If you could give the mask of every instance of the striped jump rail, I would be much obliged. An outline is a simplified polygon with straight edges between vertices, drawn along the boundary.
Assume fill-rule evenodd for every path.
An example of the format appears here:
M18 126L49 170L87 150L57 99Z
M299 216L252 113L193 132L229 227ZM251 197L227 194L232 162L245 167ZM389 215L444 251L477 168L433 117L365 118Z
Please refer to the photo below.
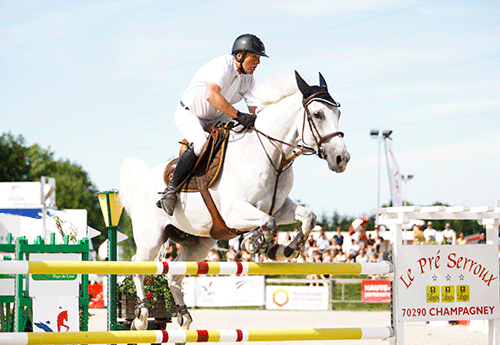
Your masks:
M349 340L372 339L386 339L393 336L393 329L389 327L362 327L360 328L338 328L284 329L242 329L208 330L134 331L83 332L53 333L0 333L0 344L7 345L65 344L140 343L170 343L213 342L249 342L325 340Z
M115 262L103 261L91 262L69 261L3 261L0 265L0 274L109 274L113 275L152 274L158 275L170 273L176 275L195 275L199 274L222 275L270 275L274 274L285 275L296 275L319 274L342 275L386 274L393 272L393 265L389 262L385 261L378 263L285 263L277 262L267 263L245 262Z

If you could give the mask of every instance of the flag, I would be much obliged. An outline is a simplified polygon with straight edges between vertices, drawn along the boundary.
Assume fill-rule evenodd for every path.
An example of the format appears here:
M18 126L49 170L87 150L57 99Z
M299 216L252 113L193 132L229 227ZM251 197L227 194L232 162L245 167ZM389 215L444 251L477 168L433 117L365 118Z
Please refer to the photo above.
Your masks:
M392 205L395 207L402 206L402 177L399 171L398 166L396 160L392 151L392 139L388 137L385 137L385 146L387 166L388 175L391 194Z

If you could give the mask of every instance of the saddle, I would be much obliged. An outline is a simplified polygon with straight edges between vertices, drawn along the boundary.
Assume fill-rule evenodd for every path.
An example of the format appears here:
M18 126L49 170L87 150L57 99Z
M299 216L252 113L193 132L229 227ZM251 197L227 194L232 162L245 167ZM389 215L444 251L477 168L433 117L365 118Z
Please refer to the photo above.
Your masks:
M218 210L208 189L217 179L222 169L230 130L236 125L232 121L222 126L218 126L213 128L200 155L193 171L178 187L178 191L185 192L200 192L205 203L212 218L213 222L210 232L211 237L216 240L225 239L230 239L239 236L242 232L234 229L228 228ZM180 157L187 148L189 144L184 138L181 142L181 148L179 153L179 157L168 163L164 172L164 180L167 185L171 179L177 163Z

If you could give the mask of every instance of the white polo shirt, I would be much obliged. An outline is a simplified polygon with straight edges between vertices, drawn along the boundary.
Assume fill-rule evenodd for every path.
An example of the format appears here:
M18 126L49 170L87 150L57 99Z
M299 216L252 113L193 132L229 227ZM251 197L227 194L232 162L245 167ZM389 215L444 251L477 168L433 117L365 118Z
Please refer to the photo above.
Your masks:
M237 103L244 98L247 102L255 83L253 75L239 73L231 53L214 59L202 66L194 76L188 87L184 93L181 99L184 105L188 107L190 111L200 119L208 120L212 120L217 118L223 114L210 104L206 99L206 86L208 82L212 82L218 85L221 89L220 94L231 104Z

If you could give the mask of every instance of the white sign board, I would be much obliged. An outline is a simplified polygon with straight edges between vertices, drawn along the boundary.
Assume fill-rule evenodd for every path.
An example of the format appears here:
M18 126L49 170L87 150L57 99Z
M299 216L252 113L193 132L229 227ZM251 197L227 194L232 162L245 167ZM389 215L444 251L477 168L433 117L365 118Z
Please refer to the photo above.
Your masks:
M328 286L266 286L266 309L298 310L328 310L329 301Z
M398 276L394 278L398 286L398 316L401 321L466 320L479 319L496 319L500 317L499 298L499 276L498 247L494 245L411 245L399 247L399 255L396 261Z
M183 285L184 300L188 306L207 307L246 306L264 306L264 300L265 276L229 276L225 277L217 276L213 277L193 277L184 280Z
M0 274L0 296L14 296L15 292L15 275L7 274Z
M10 207L22 205L40 205L42 192L40 182L0 182L0 208L6 207Z
M78 296L37 296L33 298L33 332L79 332L79 303Z
M80 280L78 274L31 274L29 277L29 296L54 295L54 296L63 295L70 295L79 296L79 284ZM66 254L58 254L44 253L40 254L36 253L30 253L30 261L81 261L81 255L72 253Z

